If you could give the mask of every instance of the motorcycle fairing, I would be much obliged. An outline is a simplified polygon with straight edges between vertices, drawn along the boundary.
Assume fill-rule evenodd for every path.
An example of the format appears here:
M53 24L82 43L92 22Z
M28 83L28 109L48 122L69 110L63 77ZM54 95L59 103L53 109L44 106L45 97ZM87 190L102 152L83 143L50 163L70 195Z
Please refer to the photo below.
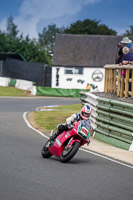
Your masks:
M64 143L68 140L73 137L74 134L75 136L75 131L71 130L68 132L69 131L65 131L58 136L55 141L53 146L51 147L49 147L49 152L54 155L58 157L60 157L62 153L62 151L64 148ZM71 145L76 141L80 142L80 141L76 139L72 139L72 140L70 144Z
M88 140L89 136L90 138L90 132L85 128L87 127L82 126L82 125L81 123L78 127L78 129L77 133L86 140Z
M65 143L68 139L68 143L70 141L70 143L68 146L71 146L74 142L78 141L81 145L84 145L86 142L86 140L89 141L90 133L88 132L88 134L84 136L83 136L84 134L82 133L83 131L84 130L81 128L86 127L86 128L85 131L86 129L85 133L88 130L89 126L89 124L87 122L84 122L83 123L79 121L80 122L75 123L75 125L73 129L71 130L62 132L56 139L53 146L51 148L49 145L48 149L49 147L49 152L54 155L58 157L60 157L64 148L65 144ZM78 135L77 136L79 135L79 138L74 136ZM83 141L81 141L81 138L83 138ZM85 123L88 125L86 126L85 125ZM70 140L71 138L72 138L71 142ZM80 130L82 129L82 131Z

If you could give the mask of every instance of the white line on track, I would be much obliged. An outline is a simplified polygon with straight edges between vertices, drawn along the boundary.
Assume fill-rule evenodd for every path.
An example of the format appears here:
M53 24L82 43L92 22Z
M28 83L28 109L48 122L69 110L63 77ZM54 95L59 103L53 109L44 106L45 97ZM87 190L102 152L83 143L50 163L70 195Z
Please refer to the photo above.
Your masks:
M28 127L35 131L42 136L48 139L50 138L45 135L40 131L32 127L30 123L28 121L26 116L28 112L24 112L23 114L23 118L26 123Z
M83 148L80 148L80 150L94 155L105 159L113 162L124 166L130 168L132 168L133 170L133 166L129 165L124 163L110 158L106 156L104 156L100 154L93 152ZM40 131L39 131L31 126L31 125L28 121L26 116L27 116L28 111L23 113L23 118L26 123L28 127L35 131L43 137L49 139L49 137L44 134Z
M126 164L116 160L110 158L106 156L104 156L100 154L90 151L86 149L82 149L84 148L80 149L82 148L79 149L85 152L88 152L89 153L97 156L108 160L116 163L122 165L133 169L133 166Z

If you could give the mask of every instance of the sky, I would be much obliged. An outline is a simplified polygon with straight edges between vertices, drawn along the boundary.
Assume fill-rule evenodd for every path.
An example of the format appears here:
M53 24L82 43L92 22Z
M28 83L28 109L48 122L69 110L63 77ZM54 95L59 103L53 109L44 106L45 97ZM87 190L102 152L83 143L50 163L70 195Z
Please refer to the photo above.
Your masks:
M22 32L24 36L30 35L29 36L31 39L38 38L38 33L42 33L43 28L49 25L54 24L59 28L63 26L66 28L67 27L79 20L84 21L82 20L88 19L100 21L100 24L105 24L110 28L116 31L118 35L121 35L133 25L133 18L132 14L133 6L133 0L74 0L0 0L0 30L5 32L6 28L7 17L8 19L11 15L13 17L14 21L18 28L20 35Z

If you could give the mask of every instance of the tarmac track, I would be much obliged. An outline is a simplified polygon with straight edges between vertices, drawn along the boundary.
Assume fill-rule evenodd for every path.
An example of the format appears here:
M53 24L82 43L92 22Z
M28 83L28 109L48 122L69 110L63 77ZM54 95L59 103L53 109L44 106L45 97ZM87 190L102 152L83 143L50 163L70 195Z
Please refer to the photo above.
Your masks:
M122 199L125 200L130 200L133 196L133 169L126 167L89 153L87 152L79 151L75 157L67 164L60 163L59 159L55 157L48 159L43 159L40 153L43 145L46 139L27 126L22 116L25 111L34 111L36 107L53 104L67 104L80 103L78 99L52 98L31 98L27 99L23 98L0 98L0 109L1 113L0 118L0 199L5 200L11 199L16 200L54 200L78 199L91 200L110 200L114 199L118 200Z

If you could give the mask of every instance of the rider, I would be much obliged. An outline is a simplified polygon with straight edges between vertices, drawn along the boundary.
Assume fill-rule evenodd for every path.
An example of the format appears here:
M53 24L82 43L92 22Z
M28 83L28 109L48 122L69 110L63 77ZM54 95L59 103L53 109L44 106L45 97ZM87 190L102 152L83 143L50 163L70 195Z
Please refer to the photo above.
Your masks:
M81 109L80 113L75 113L68 118L66 120L66 124L60 124L57 126L57 130L55 134L50 137L51 140L53 140L60 134L64 131L67 131L73 128L75 126L71 125L75 122L77 122L81 120L88 120L88 123L90 123L89 119L92 111L91 107L87 104L85 104Z

